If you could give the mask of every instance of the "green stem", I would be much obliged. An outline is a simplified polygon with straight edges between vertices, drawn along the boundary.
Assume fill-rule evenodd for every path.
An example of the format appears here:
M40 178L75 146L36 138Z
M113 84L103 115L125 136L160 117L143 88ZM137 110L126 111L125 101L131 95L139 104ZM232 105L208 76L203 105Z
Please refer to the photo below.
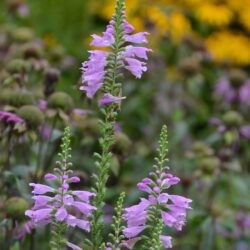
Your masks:
M110 163L112 158L112 154L110 151L111 146L114 144L114 125L117 119L118 112L119 106L116 104L111 104L103 109L104 117L104 121L100 120L101 128L101 133L102 135L99 141L101 146L101 154L95 153L95 155L97 158L96 165L98 169L98 174L94 176L96 184L94 190L96 194L94 198L93 203L97 210L93 213L92 224L92 239L94 250L99 249L102 244L103 238L103 231L104 227L103 216L103 209L106 190L106 185L109 175ZM104 93L110 93L115 96L119 95L121 91L121 85L118 83L116 81L119 75L118 72L120 66L118 61L119 55L122 51L123 39L123 22L124 0L117 0L116 9L116 14L114 17L115 24L114 27L114 35L115 41L113 45L111 45L111 50L112 50L108 59L109 61L104 81Z

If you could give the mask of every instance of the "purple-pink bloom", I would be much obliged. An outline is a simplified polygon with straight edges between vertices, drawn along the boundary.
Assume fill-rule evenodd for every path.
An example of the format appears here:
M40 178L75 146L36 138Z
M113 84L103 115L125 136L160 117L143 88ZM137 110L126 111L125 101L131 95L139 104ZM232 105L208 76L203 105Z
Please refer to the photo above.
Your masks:
M17 224L14 229L14 239L19 240L20 240L24 239L26 235L31 233L34 228L34 223L33 225L32 221L27 221L21 224Z
M50 202L54 199L53 198L48 196L42 195L36 195L31 198L36 201L35 202L33 209L37 210L38 209L46 207L49 203Z
M44 176L45 180L56 180L57 178L57 176L51 173L48 173Z
M68 183L76 183L80 182L80 178L76 176L72 176L74 177L70 177L68 181L70 182Z
M47 108L48 104L46 100L40 99L38 102L38 106L40 110L44 112Z
M105 93L107 94L104 94L102 98L99 101L99 105L100 107L111 104L112 103L117 103L122 102L120 101L124 99L127 97L118 97L114 96L109 93Z
M124 38L126 42L137 43L135 44L147 43L148 41L146 37L146 36L150 34L147 32L140 32L132 35L125 35Z
M142 232L145 228L145 226L132 226L134 227L125 228L123 231L123 235L124 233L125 237L130 238L132 238L136 236Z
M90 198L96 195L94 194L96 193L94 193L87 191L72 191L72 194L76 196L79 200L89 203Z
M84 202L76 201L71 205L74 207L78 209L81 213L87 217L91 216L93 210L97 210L96 209L95 207Z
M249 125L245 125L241 127L240 130L240 134L246 139L250 140L250 126Z
M215 87L215 96L226 101L226 103L230 103L234 101L236 97L237 94L236 93L232 86L231 86L229 81L227 77L221 77L217 83Z
M239 99L242 105L246 106L250 106L250 79L248 79L240 89L239 92Z
M83 250L83 249L76 245L68 241L67 240L66 245L73 250Z
M16 115L16 114L9 112L4 111L0 111L0 120L1 120L6 123L9 124L13 125L15 124L24 122L24 120Z
M32 192L33 194L37 194L39 195L44 194L49 192L53 192L56 191L52 188L46 185L40 184L30 183L29 185L34 188Z
M148 59L147 54L148 52L152 52L152 50L144 47L137 47L130 45L128 45L128 47L127 45L123 54L126 57L132 58L136 57L141 58L146 60Z
M127 66L124 67L129 70L136 78L141 78L143 72L147 71L146 63L133 58L126 58Z
M72 227L75 227L76 226L88 232L90 231L90 222L88 220L80 219L79 219L72 215L68 215L67 220L67 224Z
M50 208L43 208L36 210L27 210L25 213L25 215L31 218L35 226L36 225L43 225L48 224L51 220L51 213L53 209L53 207L48 207Z
M124 240L122 243L123 246L130 249L133 249L135 244L140 240L141 240L141 237L134 237L136 238L127 239L129 240Z
M57 221L64 221L65 219L68 215L67 211L63 206L58 209L57 210L55 214L55 217Z
M160 237L162 244L165 248L172 248L172 237L163 235L160 236Z

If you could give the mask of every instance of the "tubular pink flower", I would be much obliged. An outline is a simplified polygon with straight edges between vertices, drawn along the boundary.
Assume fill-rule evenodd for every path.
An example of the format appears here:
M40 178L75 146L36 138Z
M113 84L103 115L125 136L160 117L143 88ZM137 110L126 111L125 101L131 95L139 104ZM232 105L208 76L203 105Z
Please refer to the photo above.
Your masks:
M162 244L165 248L172 248L172 237L168 236L161 235L160 237Z
M132 238L136 236L142 232L145 228L145 226L133 226L135 227L130 227L123 230L124 235L128 238Z
M74 216L70 215L67 218L67 224L73 227L77 226L78 227L88 232L90 231L90 222L86 220L82 219L79 219Z
M59 208L55 214L55 217L57 221L64 221L68 214L66 209L62 206L62 207Z
M45 207L54 199L48 196L42 195L36 195L38 196L33 196L32 199L36 201L35 202L33 209L37 210L38 209Z
M152 50L144 47L137 47L130 45L128 45L128 47L127 45L123 54L123 56L127 57L128 58L132 58L136 57L141 58L146 60L148 59L147 54L148 52L152 52Z
M30 217L35 225L43 224L41 225L48 224L51 220L51 213L53 209L53 207L49 207L51 208L44 208L33 211L31 210L27 210L25 213L26 216Z
M66 244L67 246L73 250L83 250L83 249L76 245L72 243L67 241Z
M73 203L72 206L76 208L84 215L88 217L90 217L93 210L97 210L96 209L95 207L84 202L81 202L77 201Z
M68 182L71 183L76 183L80 182L80 178L76 176L72 176L74 177L69 178Z
M31 192L34 194L38 194L39 195L51 192L53 193L56 190L46 185L40 184L30 183L29 185L33 187L35 189Z
M137 43L135 44L147 43L148 41L146 37L146 36L150 34L147 32L140 32L132 35L125 35L124 37L126 42Z
M102 99L99 100L99 105L100 107L111 104L112 103L120 103L121 101L122 100L126 98L127 97L118 97L114 96L109 93L107 93L103 95Z
M23 240L27 234L30 234L34 228L34 223L33 225L32 221L27 221L21 224L18 223L15 227L14 230L14 239L19 240Z
M54 180L58 179L56 175L49 173L48 173L44 176L45 180Z
M141 78L142 74L142 73L147 71L146 63L133 58L127 58L125 59L128 65L124 67L127 69L137 78Z
M193 202L191 201L193 200L177 195L169 195L169 198L175 205L186 209L190 209L189 203Z
M133 238L123 241L122 245L127 248L129 249L133 249L135 244L140 240L142 239L140 237L136 237L134 238Z
M72 191L73 196L74 195L80 200L84 202L90 203L89 202L90 198L96 195L95 194L95 193L90 192L86 191Z

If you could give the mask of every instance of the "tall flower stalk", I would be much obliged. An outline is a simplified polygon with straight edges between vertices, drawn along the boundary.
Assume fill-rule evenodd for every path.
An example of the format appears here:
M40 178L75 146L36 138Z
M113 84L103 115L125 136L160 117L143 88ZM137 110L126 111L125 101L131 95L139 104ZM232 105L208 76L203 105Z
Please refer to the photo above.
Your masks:
M167 132L167 127L163 126L160 136L158 152L158 156L155 158L156 164L153 166L155 170L151 172L149 178L145 178L140 182L138 183L137 187L148 194L147 198L142 198L139 204L126 208L124 213L124 217L127 223L127 227L122 231L127 238L127 241L123 241L129 249L133 249L134 244L139 240L144 239L144 243L142 249L156 250L170 248L172 247L171 237L162 234L163 232L164 226L171 227L181 231L184 224L185 224L187 211L190 207L191 200L181 196L168 194L166 190L180 181L180 179L167 172L170 169L164 165L168 162L167 155L168 151ZM145 230L149 230L145 236L140 234Z
M94 204L97 209L93 215L92 242L94 249L98 249L102 245L103 229L103 209L106 190L106 183L108 179L111 159L112 158L111 147L114 143L114 126L116 122L120 107L120 101L126 97L122 97L122 90L119 78L122 76L121 69L126 69L138 78L147 70L146 63L138 59L147 59L147 52L152 51L144 47L140 47L130 44L139 44L147 42L146 36L146 32L131 34L134 30L133 26L125 20L125 7L124 0L116 0L115 14L109 23L105 32L103 32L103 36L92 35L93 39L91 45L98 47L109 47L108 51L96 50L91 50L89 60L83 63L82 68L82 85L79 89L86 92L87 97L92 98L100 88L102 91L102 97L99 101L99 105L103 114L103 120L100 120L101 130L101 137L99 140L101 148L101 153L95 153L96 161L98 172L94 177L95 183L94 191L96 195L94 198Z
M35 183L30 183L30 186L33 187L33 199L35 203L31 210L27 210L24 214L31 219L32 227L42 226L50 223L52 226L52 236L50 244L52 250L59 250L63 249L67 246L75 250L81 250L81 248L70 242L65 239L65 234L68 227L77 227L88 232L90 231L90 223L89 219L92 213L96 208L90 204L90 198L96 195L95 194L87 191L70 191L70 183L75 183L80 181L79 177L71 175L74 174L70 168L72 164L70 161L71 156L70 151L71 151L70 144L70 131L68 127L65 130L61 146L61 153L59 153L60 160L57 163L58 167L54 169L54 173L48 173L44 176L46 180L52 182L51 186ZM77 215L73 213L74 210L77 211Z

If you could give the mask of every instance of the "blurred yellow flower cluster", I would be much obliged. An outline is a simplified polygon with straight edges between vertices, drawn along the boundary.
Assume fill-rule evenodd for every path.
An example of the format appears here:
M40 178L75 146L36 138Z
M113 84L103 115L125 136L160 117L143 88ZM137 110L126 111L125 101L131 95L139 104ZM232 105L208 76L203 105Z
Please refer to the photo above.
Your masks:
M169 38L175 43L181 42L184 37L189 36L193 36L202 38L208 50L217 62L226 62L239 65L246 65L250 64L250 54L248 51L250 47L250 40L248 37L250 30L250 0L169 0L126 0L127 14L129 21L134 25L137 30L141 30L146 29L153 33L153 38L152 42L156 47L159 40L165 37ZM93 10L99 15L108 20L112 16L115 0L99 0L93 1Z

